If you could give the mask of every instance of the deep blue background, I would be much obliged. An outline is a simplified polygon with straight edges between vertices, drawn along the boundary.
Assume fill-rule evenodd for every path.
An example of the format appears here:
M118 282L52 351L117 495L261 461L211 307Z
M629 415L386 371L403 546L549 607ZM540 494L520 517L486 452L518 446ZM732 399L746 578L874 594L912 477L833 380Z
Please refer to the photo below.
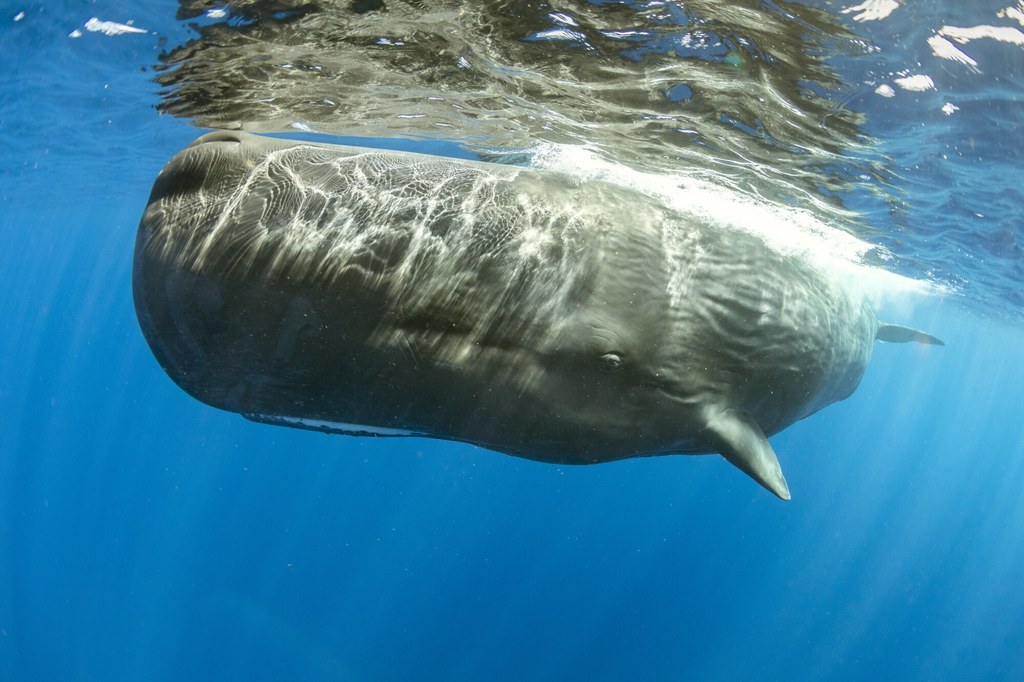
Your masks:
M1024 679L1024 419L1024 333L942 300L899 312L899 320L944 337L947 348L881 345L856 395L772 438L793 491L794 502L782 504L718 457L673 457L571 469L519 460L465 446L429 441L342 438L258 425L204 406L175 388L155 363L137 327L129 291L134 232L153 178L166 158L197 134L179 121L156 117L150 74L124 65L153 63L152 37L65 36L90 17L129 19L114 8L5 8L2 22L0 247L0 680L335 680ZM164 3L139 3L136 17L163 16L165 33L177 30Z

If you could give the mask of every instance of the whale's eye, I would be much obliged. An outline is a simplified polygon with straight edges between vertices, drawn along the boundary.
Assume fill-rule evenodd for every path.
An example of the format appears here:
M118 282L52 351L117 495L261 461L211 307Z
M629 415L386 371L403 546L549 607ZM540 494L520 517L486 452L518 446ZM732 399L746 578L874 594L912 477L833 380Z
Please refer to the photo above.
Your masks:
M616 371L622 368L624 361L621 353L611 352L603 354L600 358L600 363L603 370L610 371Z

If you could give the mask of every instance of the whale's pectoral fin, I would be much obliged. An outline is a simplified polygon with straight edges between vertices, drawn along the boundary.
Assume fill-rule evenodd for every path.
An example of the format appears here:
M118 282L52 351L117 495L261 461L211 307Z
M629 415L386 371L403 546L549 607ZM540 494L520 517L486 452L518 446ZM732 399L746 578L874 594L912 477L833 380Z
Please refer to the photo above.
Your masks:
M706 429L712 443L727 460L783 500L790 500L791 496L779 462L770 444L758 424L742 409L726 409L709 418Z
M944 342L936 337L912 328L897 325L885 324L881 324L876 333L876 339L884 342L895 343L905 343L914 342L924 344L944 346Z

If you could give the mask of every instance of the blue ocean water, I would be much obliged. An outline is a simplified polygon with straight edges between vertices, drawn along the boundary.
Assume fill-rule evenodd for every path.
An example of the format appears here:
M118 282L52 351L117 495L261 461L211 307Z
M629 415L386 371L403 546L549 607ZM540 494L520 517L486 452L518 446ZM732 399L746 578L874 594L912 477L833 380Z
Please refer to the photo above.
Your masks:
M899 320L943 337L945 348L880 345L856 394L772 438L795 498L783 505L717 457L665 457L578 468L541 464L439 441L340 438L253 424L193 401L167 379L149 352L135 319L129 282L135 231L154 176L168 157L198 134L184 121L159 113L151 66L164 48L193 36L171 2L151 0L126 9L115 3L5 3L0 18L0 441L0 679L7 680L690 680L1024 679L1024 418L1024 337L1018 315L1022 202L1013 177L1022 149L1020 47L972 42L972 57L989 60L967 89L953 89L954 68L932 68L941 89L889 99L863 99L875 114L866 124L890 160L905 196L881 222L883 240L908 261L942 264L937 280L969 292L930 297L900 312ZM923 31L911 16L850 28L904 36ZM110 36L82 28L90 18L136 23L148 32ZM967 26L962 5L932 2L919 8ZM956 92L960 118L933 108L950 92ZM959 233L935 255L933 241L955 227ZM922 55L885 56L904 65Z

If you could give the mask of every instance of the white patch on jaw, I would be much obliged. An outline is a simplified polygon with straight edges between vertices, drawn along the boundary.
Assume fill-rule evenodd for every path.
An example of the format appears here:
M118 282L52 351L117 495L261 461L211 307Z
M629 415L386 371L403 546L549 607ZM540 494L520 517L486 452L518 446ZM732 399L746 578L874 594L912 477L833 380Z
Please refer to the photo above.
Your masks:
M273 415L246 413L244 417L253 421L274 425L287 426L329 433L358 436L403 437L412 436L427 437L429 434L407 430L384 427L363 425L280 415Z

